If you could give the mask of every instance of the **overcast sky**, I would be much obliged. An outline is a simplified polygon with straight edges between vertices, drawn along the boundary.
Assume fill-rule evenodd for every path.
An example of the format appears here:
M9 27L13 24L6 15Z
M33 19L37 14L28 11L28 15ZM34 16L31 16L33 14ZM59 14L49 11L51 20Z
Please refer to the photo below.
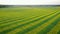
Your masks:
M0 4L12 5L58 5L56 4L60 5L60 0L0 0Z

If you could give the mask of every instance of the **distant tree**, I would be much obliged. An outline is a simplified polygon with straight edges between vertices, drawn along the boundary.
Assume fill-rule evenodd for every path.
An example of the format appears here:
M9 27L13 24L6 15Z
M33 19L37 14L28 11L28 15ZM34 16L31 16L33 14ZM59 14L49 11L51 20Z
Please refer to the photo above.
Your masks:
M0 8L4 8L9 6L8 5L0 5Z

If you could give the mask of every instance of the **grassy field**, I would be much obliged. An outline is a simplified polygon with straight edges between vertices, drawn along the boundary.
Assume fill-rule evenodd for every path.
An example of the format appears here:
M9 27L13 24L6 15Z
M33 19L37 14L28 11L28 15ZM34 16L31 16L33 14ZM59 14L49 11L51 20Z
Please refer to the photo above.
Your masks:
M50 7L46 8L48 7L42 7L44 8L40 7L42 8L38 7L40 8L36 7L32 8L34 7L22 7L16 8L18 7L14 8L0 8L0 34L60 34L60 8L58 7Z

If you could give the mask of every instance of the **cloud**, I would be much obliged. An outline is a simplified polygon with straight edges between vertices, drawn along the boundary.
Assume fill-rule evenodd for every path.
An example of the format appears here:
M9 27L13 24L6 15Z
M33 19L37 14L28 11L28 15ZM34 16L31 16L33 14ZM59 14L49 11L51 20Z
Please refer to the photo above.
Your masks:
M46 5L53 4L51 5L56 4L60 4L60 0L0 0L0 4L4 4L13 5L17 5L15 4L20 5L43 5L48 4Z

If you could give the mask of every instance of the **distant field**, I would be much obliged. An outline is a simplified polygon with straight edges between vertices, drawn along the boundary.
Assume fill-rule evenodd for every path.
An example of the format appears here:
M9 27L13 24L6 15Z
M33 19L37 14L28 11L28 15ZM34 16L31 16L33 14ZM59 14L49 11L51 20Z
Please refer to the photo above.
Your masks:
M17 8L18 7L14 8L0 8L0 34L60 34L60 8L58 7L50 7L46 8L48 7L42 7L44 8L40 7L42 8L38 7L40 8L34 7L35 8L31 7L21 7Z

